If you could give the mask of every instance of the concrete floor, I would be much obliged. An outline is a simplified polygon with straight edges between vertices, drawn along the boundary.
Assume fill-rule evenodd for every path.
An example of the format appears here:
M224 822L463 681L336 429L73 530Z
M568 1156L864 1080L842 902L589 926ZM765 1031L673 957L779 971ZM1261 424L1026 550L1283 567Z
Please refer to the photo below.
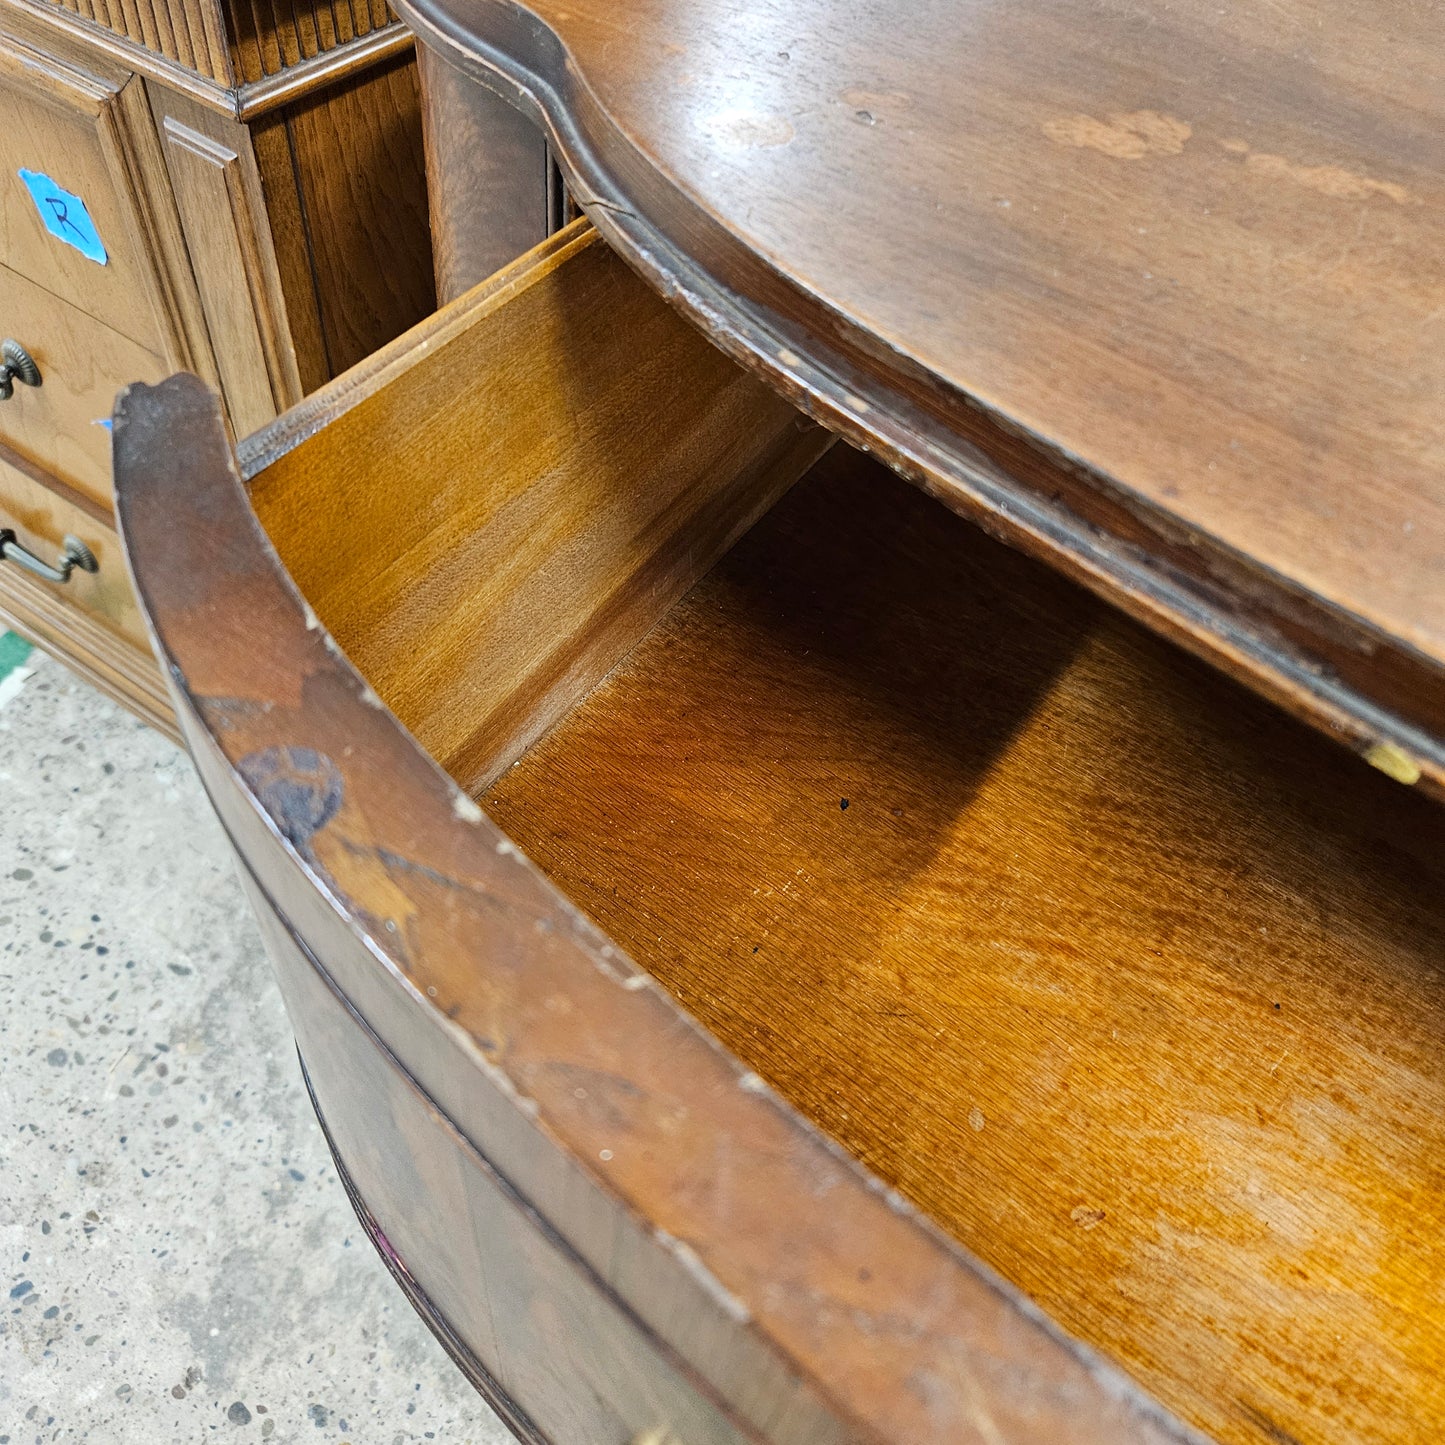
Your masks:
M512 1438L477 1398L405 1302L354 1220L307 1102L285 1014L219 831L185 755L45 657L1 638L0 723L0 1285L0 1445L66 1441L158 1445L220 1438L396 1445L435 1439L453 1445L498 1445Z

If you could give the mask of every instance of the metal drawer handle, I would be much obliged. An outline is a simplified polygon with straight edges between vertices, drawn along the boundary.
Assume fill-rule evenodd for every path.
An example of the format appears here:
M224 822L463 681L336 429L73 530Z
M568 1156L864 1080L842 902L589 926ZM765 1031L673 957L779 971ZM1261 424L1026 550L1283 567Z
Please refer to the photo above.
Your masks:
M89 547L73 535L66 535L63 540L63 549L54 566L48 564L20 544L13 529L0 529L0 559L16 563L42 579L59 584L67 583L75 567L90 574L99 571L98 561Z
M8 338L0 342L0 400L9 400L13 394L13 381L18 380L26 386L35 387L41 385L41 374L36 363L26 350L17 342Z

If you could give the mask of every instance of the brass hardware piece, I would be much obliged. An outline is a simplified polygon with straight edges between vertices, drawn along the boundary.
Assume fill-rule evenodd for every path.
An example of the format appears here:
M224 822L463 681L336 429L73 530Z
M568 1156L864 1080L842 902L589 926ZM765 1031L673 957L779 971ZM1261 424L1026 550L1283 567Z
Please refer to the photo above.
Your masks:
M13 381L18 380L26 386L35 387L41 385L41 374L37 365L29 353L17 342L8 338L0 342L0 400L9 400L13 394Z
M63 540L63 550L52 567L20 544L13 530L0 527L0 559L13 562L44 580L59 584L67 583L75 567L90 574L98 572L99 564L90 547L72 535L66 535Z

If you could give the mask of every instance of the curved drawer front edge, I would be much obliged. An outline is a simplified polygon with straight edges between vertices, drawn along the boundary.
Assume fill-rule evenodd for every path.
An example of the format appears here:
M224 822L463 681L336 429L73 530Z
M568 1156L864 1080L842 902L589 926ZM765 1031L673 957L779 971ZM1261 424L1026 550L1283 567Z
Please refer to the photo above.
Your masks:
M399 1288L454 1363L493 1410L526 1445L547 1445L532 1423L461 1340L406 1267L380 1229L350 1175L328 1125L305 1061L297 1052L303 1080L335 1170L358 1221Z
M243 862L243 880L282 986L317 1111L372 1241L420 1314L480 1392L521 1440L547 1445L604 1434L627 1440L664 1425L695 1445L741 1445L757 1437L739 1429L723 1402L712 1399L668 1351L440 1110L355 1009ZM489 1342L490 1365L469 1340Z
M238 852L361 1017L448 1119L627 1307L758 1438L773 1440L1179 1441L1196 1439L1116 1369L1062 1334L1027 1301L879 1185L729 1056L556 891L415 744L338 651L294 588L249 508L214 397L197 378L184 376L123 392L116 409L115 450L119 523L138 592L191 748ZM578 1069L603 1086L578 1102ZM419 1280L428 1276L421 1260L404 1261Z

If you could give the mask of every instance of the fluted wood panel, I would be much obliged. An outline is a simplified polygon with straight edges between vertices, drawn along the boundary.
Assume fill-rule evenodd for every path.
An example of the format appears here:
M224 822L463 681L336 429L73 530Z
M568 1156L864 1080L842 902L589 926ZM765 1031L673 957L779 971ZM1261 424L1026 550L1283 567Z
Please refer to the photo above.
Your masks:
M224 0L232 39L232 51L238 82L251 83L396 22L384 0L305 0L294 4L289 0Z
M53 0L57 5L172 59L228 87L260 80L396 22L385 0L227 0Z
M221 0L55 0L59 5L228 86L235 83L228 39L228 27ZM224 0L231 7L236 0Z

